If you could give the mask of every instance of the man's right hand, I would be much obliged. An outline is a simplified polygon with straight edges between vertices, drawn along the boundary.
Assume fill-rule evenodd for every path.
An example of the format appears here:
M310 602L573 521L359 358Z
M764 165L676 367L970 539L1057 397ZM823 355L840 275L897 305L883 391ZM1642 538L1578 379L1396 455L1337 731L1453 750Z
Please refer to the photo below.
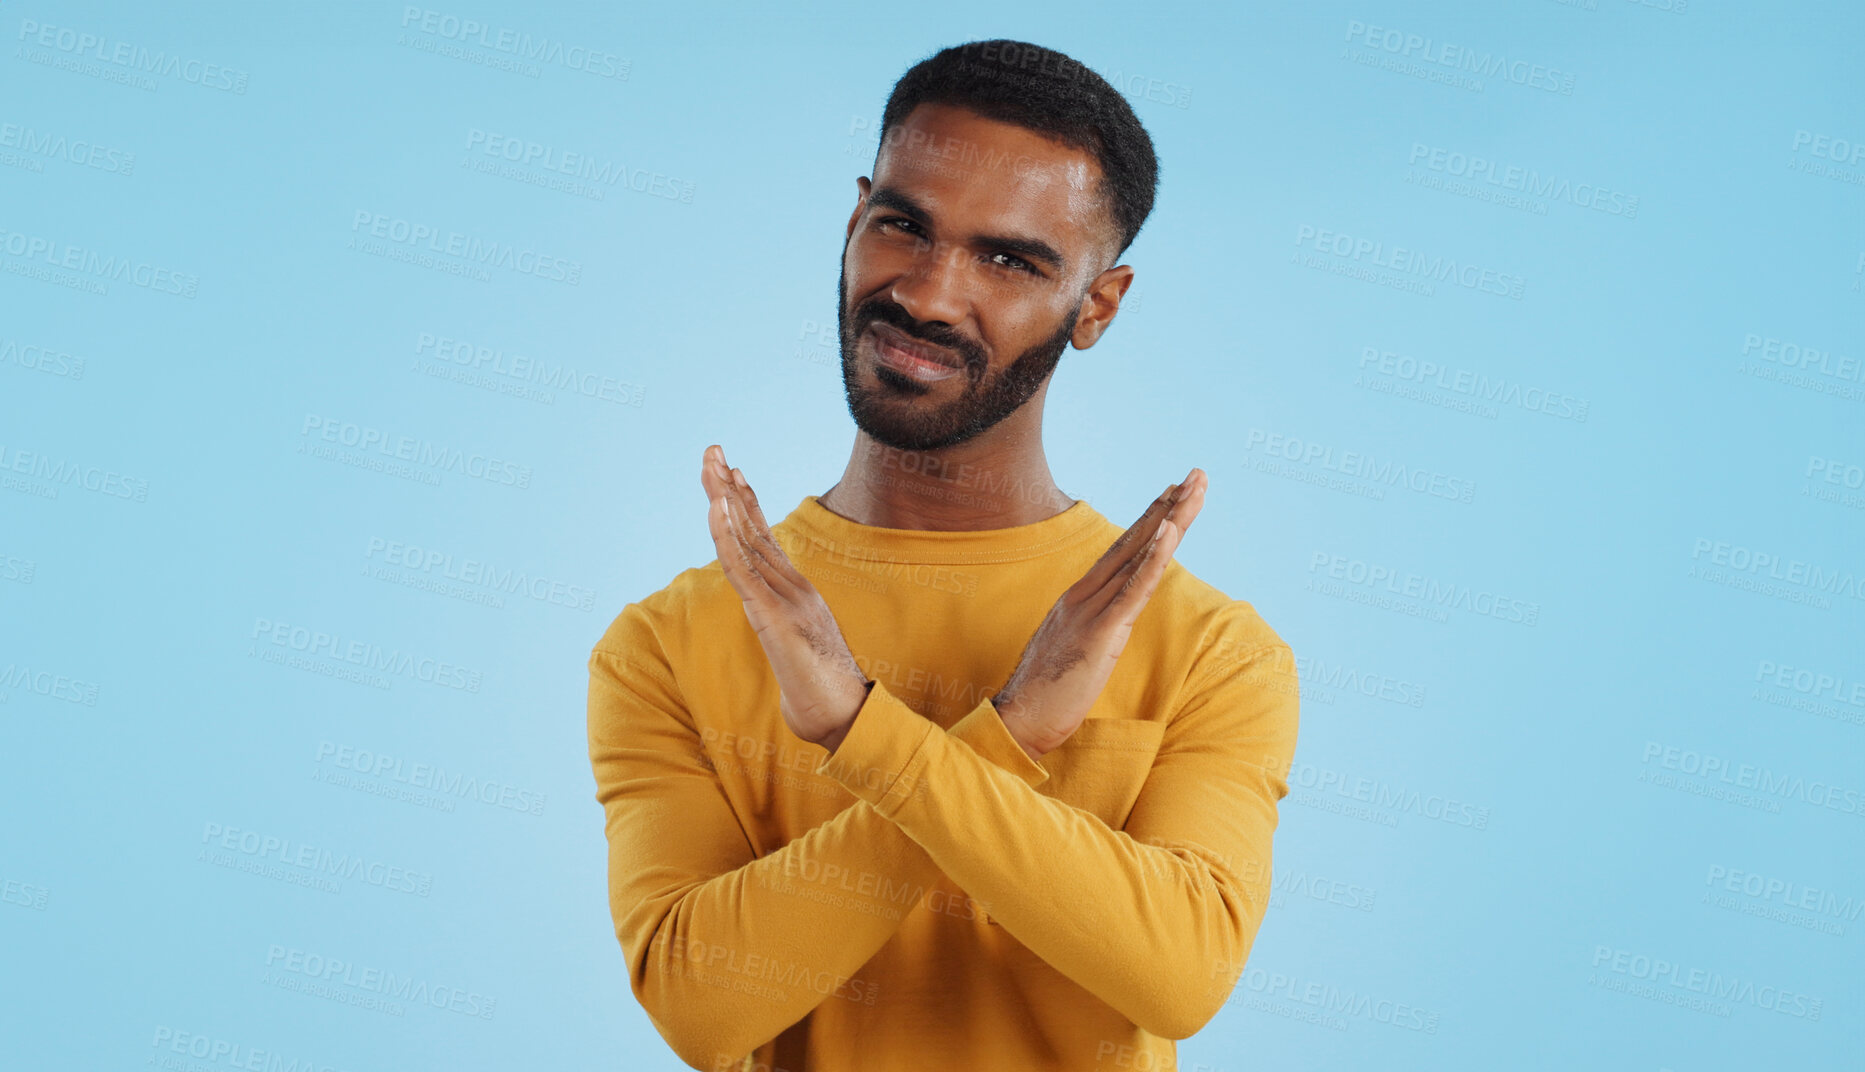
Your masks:
M1104 688L1139 615L1155 590L1180 539L1200 511L1209 478L1195 466L1183 484L1171 486L1118 538L1088 572L1062 595L1032 636L1015 671L992 699L1007 728L1032 759L1039 759L1072 735Z
M722 447L708 446L702 464L702 482L710 502L708 524L725 576L741 599L748 620L766 654L779 688L781 714L793 733L834 753L866 700L871 684L858 666L828 606L808 579L795 568L771 534L755 495L740 471L726 467Z

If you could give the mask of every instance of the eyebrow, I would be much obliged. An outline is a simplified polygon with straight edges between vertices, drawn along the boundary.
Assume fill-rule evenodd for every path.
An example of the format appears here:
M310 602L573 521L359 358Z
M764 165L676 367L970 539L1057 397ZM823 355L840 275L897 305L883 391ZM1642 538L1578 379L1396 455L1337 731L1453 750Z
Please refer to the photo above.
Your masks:
M1063 255L1047 242L1036 238L1013 235L975 235L971 237L974 243L1005 251L1031 261L1044 263L1059 272L1065 268ZM866 203L872 208L882 208L896 211L922 224L930 224L930 213L908 194L889 186L879 186L870 191Z

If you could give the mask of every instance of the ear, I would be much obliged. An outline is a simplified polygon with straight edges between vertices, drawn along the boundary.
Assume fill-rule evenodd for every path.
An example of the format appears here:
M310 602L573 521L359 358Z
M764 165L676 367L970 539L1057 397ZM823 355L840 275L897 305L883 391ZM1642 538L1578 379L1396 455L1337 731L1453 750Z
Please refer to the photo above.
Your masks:
M1082 301L1082 308L1070 341L1075 349L1084 350L1092 347L1111 324L1118 311L1120 301L1130 286L1135 274L1129 265L1116 265L1100 273L1090 286Z
M857 178L858 198L847 224L845 236L845 241L852 239L853 232L868 195L872 188L872 184L869 177L862 176Z

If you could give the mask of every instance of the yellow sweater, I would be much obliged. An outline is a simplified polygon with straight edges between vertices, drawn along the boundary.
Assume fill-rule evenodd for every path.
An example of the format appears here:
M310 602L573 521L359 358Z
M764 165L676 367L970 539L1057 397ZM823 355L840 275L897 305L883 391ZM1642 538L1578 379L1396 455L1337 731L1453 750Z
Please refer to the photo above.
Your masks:
M608 841L610 908L634 993L667 1043L694 1069L839 1072L1174 1069L1177 1040L1199 1031L1223 1004L1242 970L1269 899L1272 837L1297 734L1298 698L1292 652L1256 612L1171 562L1096 705L1070 739L1036 763L1018 747L987 698L1009 676L1039 621L1123 530L1082 501L1038 523L986 531L921 531L858 525L807 497L771 531L830 606L862 670L876 682L836 753L798 739L782 721L774 675L716 558L621 611L589 656L588 744Z

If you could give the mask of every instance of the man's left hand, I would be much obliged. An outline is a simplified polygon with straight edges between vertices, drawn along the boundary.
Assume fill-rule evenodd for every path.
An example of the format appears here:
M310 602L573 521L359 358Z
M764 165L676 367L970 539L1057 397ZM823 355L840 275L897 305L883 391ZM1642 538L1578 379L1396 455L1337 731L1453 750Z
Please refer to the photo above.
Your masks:
M748 619L773 670L780 692L780 709L785 722L796 736L834 751L846 735L872 684L859 668L829 608L813 585L793 566L772 535L752 490L740 471L726 466L721 447L713 444L705 452L701 477L710 502L708 524L725 576L740 597Z

